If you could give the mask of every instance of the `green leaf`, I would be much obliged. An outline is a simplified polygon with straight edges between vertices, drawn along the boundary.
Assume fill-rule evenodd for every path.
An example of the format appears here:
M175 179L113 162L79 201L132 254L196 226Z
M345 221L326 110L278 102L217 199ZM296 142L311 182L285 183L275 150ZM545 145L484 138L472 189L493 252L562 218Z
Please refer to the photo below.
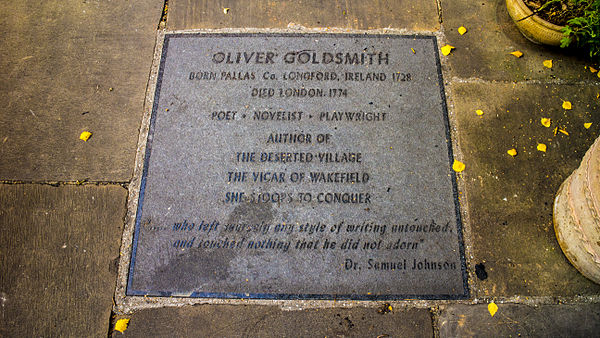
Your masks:
M563 48L568 47L572 41L570 37L566 36L565 36L560 40L561 44L560 47Z

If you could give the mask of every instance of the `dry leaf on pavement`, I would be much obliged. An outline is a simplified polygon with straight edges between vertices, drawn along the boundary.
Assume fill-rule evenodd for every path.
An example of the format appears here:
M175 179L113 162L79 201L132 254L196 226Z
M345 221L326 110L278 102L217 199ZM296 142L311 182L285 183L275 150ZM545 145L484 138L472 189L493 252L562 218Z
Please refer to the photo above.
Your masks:
M549 118L541 118L541 124L545 127L550 127L551 123L551 119Z
M459 161L455 160L452 166L452 169L456 172L462 172L465 168L465 164Z
M442 54L446 56L450 54L453 49L455 49L456 48L450 45L446 45L442 47L441 46L441 50Z
M523 55L524 54L520 51L513 51L515 52L511 52L510 54L516 56L514 57L521 58Z
M92 135L92 133L88 131L84 131L80 134L79 138L84 141L87 142L87 141Z
M498 309L498 307L492 300L492 302L488 304L488 310L491 316L493 317L496 313Z

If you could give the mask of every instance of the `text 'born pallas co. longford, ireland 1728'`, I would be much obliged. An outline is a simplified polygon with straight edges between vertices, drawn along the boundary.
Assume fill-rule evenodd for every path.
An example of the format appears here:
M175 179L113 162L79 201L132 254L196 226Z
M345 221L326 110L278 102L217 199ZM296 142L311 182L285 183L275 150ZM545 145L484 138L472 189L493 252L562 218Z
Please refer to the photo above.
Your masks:
M452 299L468 297L462 240L462 229L455 177L451 167L452 157L447 114L435 38L430 36L302 34L167 34L164 43L141 182L127 295L292 299Z

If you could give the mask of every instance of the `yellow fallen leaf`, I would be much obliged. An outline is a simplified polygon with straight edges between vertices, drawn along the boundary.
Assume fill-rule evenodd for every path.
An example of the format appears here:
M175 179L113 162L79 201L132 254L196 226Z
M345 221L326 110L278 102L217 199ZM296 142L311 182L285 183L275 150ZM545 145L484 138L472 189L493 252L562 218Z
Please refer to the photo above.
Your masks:
M600 79L600 72L598 72L597 75Z
M537 150L542 152L546 152L547 148L547 146L546 145L542 143L538 143L537 148Z
M553 64L552 60L547 60L543 61L543 66L547 67L548 68L552 68Z
M82 140L87 142L87 140L91 137L92 133L87 131L85 131L81 133L79 137Z
M510 149L507 152L510 156L515 157L517 154L517 150L514 148Z
M488 310L491 316L493 317L496 313L498 309L498 307L492 300L492 302L488 304Z
M589 129L591 127L592 123L590 122L588 123L584 123L584 127L585 129Z
M127 329L130 319L128 318L122 318L124 319L120 319L115 323L114 330L122 333Z
M455 160L452 166L452 169L456 172L462 172L465 168L465 164L459 161Z
M556 136L558 131L558 127L555 127L553 131L553 135Z
M223 8L223 12L224 14L228 14L229 10L231 9L229 8Z
M515 52L511 52L510 54L516 56L514 57L521 58L523 55L524 54L520 51L513 51Z
M481 110L476 110L476 114L479 116L485 115L483 114L485 113Z
M413 47L412 49L411 47L411 52L412 50L413 54L416 54L416 52Z
M450 54L453 49L455 49L456 48L450 45L446 45L442 47L441 46L441 50L442 54L446 56Z
M558 131L563 134L568 136L569 134L567 131L559 128Z
M572 105L570 101L563 101L562 107L567 110L568 110L572 109Z
M467 29L463 26L462 26L458 28L458 32L460 35L464 35L467 31Z
M541 124L545 127L550 127L551 123L551 119L549 118L541 118Z
M589 68L592 73L594 73L598 72L598 70L590 66Z

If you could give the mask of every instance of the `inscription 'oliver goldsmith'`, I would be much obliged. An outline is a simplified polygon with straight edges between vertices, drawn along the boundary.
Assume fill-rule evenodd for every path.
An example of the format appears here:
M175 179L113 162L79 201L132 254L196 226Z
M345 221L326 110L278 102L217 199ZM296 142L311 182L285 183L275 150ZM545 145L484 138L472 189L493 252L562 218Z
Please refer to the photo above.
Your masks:
M287 51L280 60L287 64L331 64L358 65L389 64L389 54L381 52L375 53L339 52L317 52L309 50L304 50L300 51ZM281 53L270 51L261 51L257 52L251 51L223 52L220 51L213 54L212 61L217 64L225 63L226 64L274 64Z
M380 35L175 35L166 34L142 180L128 293L132 295L173 295L198 297L395 299L400 298L459 298L467 296L459 209L451 164L452 156L435 37Z

